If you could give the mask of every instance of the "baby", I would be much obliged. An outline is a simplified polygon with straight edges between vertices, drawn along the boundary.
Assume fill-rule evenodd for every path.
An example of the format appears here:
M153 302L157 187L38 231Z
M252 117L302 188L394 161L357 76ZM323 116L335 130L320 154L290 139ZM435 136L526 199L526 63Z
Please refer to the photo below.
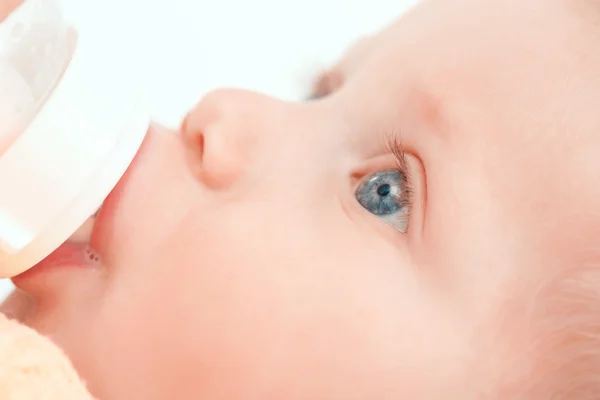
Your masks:
M431 0L422 3L390 28L364 41L319 80L313 100L298 105L241 90L222 90L207 95L188 116L176 134L154 125L129 171L100 210L91 243L102 260L83 269L72 259L20 275L13 282L36 301L19 319L56 342L66 353L98 399L359 400L600 399L600 123L600 2L593 0Z

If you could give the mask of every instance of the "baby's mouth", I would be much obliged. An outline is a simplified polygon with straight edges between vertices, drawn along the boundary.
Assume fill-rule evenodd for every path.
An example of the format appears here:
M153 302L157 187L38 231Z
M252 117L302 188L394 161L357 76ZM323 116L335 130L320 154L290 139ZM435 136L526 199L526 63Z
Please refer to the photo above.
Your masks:
M96 223L97 217L96 212L66 241L45 258L32 268L12 278L13 284L17 287L17 291L31 295L37 304L40 299L53 299L59 295L63 297L71 293L79 291L88 286L90 282L89 276L98 276L98 272L103 270L104 265L98 252L90 246ZM23 299L22 295L15 295L17 299ZM18 311L13 314L20 314L21 308L17 307ZM0 309L0 313L6 310ZM12 304L22 304L13 302Z

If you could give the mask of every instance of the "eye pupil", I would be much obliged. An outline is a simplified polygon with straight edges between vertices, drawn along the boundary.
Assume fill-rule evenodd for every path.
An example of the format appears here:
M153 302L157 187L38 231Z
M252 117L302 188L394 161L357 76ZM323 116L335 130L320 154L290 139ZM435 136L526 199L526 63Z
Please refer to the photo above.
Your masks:
M384 197L389 195L391 191L391 189L390 185L386 183L387 184L383 184L378 187L377 190L378 195Z

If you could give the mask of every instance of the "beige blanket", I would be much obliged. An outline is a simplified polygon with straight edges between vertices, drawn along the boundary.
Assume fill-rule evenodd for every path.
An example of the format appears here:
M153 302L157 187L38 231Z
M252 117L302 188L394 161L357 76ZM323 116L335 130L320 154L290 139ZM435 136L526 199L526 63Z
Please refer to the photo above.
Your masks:
M92 400L92 397L66 357L61 350L48 339L38 334L34 331L14 321L8 319L0 314L0 400Z

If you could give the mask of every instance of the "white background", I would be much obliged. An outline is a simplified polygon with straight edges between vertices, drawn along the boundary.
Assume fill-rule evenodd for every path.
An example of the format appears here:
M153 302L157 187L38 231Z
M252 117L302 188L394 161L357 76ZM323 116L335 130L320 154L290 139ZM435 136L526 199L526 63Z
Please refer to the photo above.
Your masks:
M75 21L103 36L107 44L127 38L132 44L130 49L142 90L148 102L154 120L175 128L185 112L199 100L204 93L218 87L240 87L263 92L283 99L297 100L306 95L310 79L337 58L356 38L380 30L399 16L418 0L139 0L60 0L64 5L65 13ZM11 289L9 282L0 280L0 299Z

